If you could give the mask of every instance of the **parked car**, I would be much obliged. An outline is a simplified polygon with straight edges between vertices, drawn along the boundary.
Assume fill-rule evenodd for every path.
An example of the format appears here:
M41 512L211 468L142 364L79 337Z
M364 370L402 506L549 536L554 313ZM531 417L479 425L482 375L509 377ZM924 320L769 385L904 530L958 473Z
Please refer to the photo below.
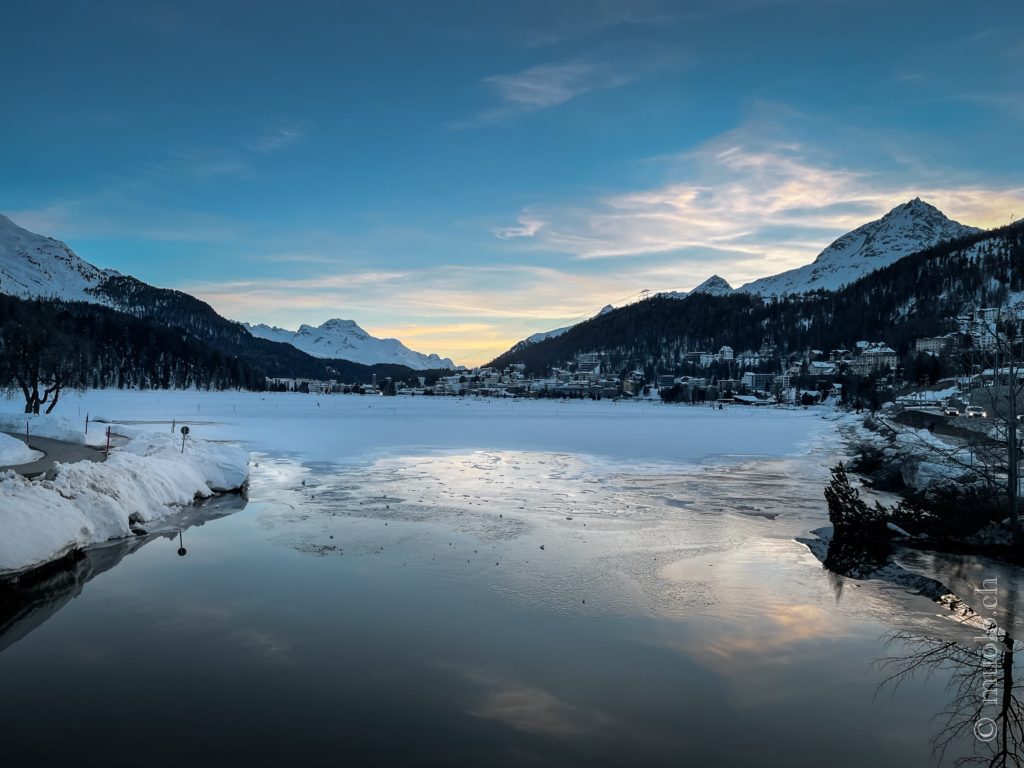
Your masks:
M987 412L982 408L978 406L969 406L966 408L965 415L969 418L987 418Z
M942 407L942 413L944 416L957 417L961 415L959 409L953 406L947 406Z

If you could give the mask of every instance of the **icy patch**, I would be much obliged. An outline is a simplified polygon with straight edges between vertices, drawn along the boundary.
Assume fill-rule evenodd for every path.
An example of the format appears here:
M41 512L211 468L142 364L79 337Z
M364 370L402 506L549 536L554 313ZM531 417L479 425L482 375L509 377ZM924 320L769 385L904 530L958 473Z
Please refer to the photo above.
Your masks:
M828 451L809 457L678 463L620 463L562 453L489 450L401 456L379 456L368 463L304 466L292 460L261 456L253 469L254 502L274 543L315 557L382 558L406 568L445 573L445 578L480 580L512 602L550 610L612 615L680 615L718 600L706 562L679 578L676 564L743 550L765 534L780 535L825 521L825 505L820 491L828 476Z

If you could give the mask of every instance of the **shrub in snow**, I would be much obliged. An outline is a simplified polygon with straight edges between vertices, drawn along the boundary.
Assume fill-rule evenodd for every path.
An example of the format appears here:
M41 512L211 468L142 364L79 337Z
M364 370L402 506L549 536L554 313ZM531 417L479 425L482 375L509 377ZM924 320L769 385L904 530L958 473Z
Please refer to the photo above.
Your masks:
M850 483L842 463L831 469L832 477L824 492L829 510L829 518L834 528L836 538L849 537L862 537L875 538L886 535L886 525L889 516L887 510L878 503L871 507L861 499L859 493Z

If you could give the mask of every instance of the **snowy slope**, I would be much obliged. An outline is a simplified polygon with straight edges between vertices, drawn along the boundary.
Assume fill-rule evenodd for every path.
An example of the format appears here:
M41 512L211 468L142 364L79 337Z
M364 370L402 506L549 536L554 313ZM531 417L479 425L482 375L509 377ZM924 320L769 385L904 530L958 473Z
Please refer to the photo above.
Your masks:
M416 370L455 368L455 363L450 359L433 354L424 354L410 349L396 339L380 339L372 336L351 320L332 319L317 327L303 325L296 331L260 324L253 326L245 323L246 329L256 337L289 344L315 357L346 360L367 365L380 364L392 364L403 365Z
M566 332L577 324L563 327L544 332L533 334L522 341L518 344L530 344L542 341L546 339L558 337ZM604 315L614 310L614 306L606 305L596 314L591 319Z
M102 270L83 260L62 242L33 233L19 226L0 213L0 293L26 298L38 297L85 301L101 303L90 291L97 288L107 277L118 274L111 270Z
M842 236L820 253L813 263L769 277L756 280L741 287L738 291L771 296L821 290L836 290L874 271L889 265L910 254L932 246L937 243L981 231L976 228L963 225L946 217L941 211L917 198L896 207L880 219L868 223Z

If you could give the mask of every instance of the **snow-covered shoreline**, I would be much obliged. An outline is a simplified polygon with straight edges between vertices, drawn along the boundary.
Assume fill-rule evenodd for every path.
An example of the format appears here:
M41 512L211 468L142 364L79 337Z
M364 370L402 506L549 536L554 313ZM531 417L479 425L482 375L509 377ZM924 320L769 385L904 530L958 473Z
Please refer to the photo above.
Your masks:
M167 433L141 433L113 451L105 462L55 463L52 478L29 480L11 471L0 474L0 573L19 571L49 562L77 549L132 534L132 524L161 519L181 507L220 492L241 490L248 478L249 453L237 446L189 438L182 453L180 438ZM50 428L67 433L66 423L53 418Z

